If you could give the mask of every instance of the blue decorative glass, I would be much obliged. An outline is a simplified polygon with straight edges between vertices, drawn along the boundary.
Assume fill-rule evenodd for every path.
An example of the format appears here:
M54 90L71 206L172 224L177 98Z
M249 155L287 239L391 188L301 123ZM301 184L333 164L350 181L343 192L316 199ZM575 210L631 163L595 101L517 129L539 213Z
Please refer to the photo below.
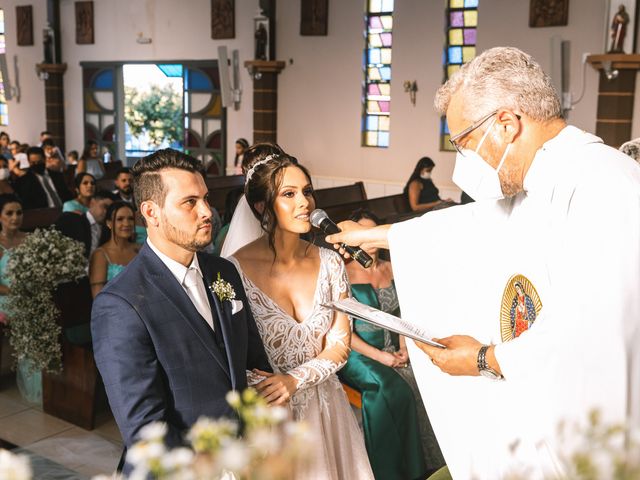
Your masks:
M112 90L114 83L114 77L112 69L101 70L94 78L92 88L102 90Z

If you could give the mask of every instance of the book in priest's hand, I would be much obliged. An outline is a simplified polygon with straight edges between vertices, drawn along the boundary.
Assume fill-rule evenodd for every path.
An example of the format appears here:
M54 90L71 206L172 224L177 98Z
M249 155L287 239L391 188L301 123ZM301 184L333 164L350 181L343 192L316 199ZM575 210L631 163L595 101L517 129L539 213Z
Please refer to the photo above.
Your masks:
M324 304L325 307L342 312L348 315L365 321L382 328L436 347L443 348L447 348L443 345L434 341L432 336L423 328L412 323L395 316L361 303L352 298L347 298Z

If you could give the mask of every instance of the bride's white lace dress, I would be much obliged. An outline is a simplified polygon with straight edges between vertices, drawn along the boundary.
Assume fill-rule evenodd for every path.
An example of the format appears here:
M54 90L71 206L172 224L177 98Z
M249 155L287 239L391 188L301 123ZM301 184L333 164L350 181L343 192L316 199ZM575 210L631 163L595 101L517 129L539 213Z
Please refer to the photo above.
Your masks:
M364 443L364 439L336 373L346 363L348 347L345 343L348 333L334 325L334 313L322 304L339 298L349 287L344 265L339 255L327 249L320 248L320 270L318 275L312 312L300 323L286 313L247 277L234 257L229 257L240 273L253 314L267 354L274 372L289 374L298 380L298 390L289 402L295 420L304 420L321 441L319 445L310 445L312 467L299 472L296 478L315 479L355 479L362 480L374 478L370 466Z

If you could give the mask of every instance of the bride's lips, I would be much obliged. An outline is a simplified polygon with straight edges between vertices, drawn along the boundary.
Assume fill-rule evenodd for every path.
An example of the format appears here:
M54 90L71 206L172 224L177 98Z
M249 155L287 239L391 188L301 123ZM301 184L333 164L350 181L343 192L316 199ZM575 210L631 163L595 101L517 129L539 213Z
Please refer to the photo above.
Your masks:
M309 220L309 213L305 213L303 214L297 215L295 218L302 221L308 222Z

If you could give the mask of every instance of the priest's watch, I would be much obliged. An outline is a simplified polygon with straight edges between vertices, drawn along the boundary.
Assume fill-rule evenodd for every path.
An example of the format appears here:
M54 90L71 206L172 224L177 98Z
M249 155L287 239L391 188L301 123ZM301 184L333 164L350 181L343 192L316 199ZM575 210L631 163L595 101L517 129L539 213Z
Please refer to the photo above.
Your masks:
M480 374L485 377L494 380L499 380L503 379L503 376L495 370L489 367L486 361L486 353L490 345L483 345L480 349L478 353L477 362L478 369Z

